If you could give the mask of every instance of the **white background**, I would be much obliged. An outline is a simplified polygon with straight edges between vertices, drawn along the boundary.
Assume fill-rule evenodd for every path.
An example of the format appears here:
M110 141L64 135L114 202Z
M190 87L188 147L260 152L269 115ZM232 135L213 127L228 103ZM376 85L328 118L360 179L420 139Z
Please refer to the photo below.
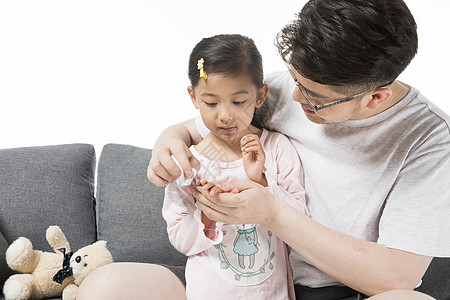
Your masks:
M70 1L60 0L0 0L0 148L6 148L79 142L93 144L99 154L104 144L113 142L152 148L159 133L167 126L196 116L197 112L191 103L186 90L188 57L192 48L201 38L223 33L240 33L253 38L263 56L265 73L285 69L278 56L273 41L278 31L293 18L306 1L244 0L215 1L171 0L149 1L85 0ZM444 0L405 0L418 23L419 41L419 53L399 79L415 87L450 115L450 100L448 95L449 75L449 2Z

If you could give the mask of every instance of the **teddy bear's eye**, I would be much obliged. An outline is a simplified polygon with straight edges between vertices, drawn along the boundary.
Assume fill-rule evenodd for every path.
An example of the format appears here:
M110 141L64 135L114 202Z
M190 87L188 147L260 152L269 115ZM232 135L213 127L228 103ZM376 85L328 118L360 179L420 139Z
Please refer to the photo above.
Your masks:
M79 257L78 255L75 259L76 262L79 263L80 263L81 259L80 255Z
M87 267L87 264L85 262L84 267Z

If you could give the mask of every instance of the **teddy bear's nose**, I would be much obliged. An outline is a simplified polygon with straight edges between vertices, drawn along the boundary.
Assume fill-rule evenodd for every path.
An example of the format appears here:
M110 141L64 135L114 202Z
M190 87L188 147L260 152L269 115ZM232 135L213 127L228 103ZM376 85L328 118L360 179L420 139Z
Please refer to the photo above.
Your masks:
M75 259L76 262L79 263L80 263L81 259L81 256L77 256Z

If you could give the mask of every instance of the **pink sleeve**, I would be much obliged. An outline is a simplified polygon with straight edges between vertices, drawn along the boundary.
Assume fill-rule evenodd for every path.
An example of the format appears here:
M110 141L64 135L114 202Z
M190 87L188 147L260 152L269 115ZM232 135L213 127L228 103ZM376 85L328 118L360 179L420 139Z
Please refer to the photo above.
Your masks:
M306 205L303 172L301 161L294 147L288 139L288 138L281 134L275 132L266 142L265 150L266 152L266 178L268 182L268 188L274 195L300 211L309 217L309 212Z
M204 226L201 220L201 213L196 204L189 187L182 187L175 183L170 183L166 188L164 202L162 212L163 218L166 220L169 239L173 246L180 252L188 256L198 254L213 246L217 242L206 237L203 230ZM216 231L222 232L217 227ZM216 238L220 236L215 235Z

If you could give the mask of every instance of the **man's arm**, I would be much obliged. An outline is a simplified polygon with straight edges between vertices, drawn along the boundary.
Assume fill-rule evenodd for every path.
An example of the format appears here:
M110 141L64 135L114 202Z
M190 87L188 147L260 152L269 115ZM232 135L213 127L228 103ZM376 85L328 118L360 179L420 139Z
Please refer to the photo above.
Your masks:
M263 225L284 241L307 261L328 275L358 291L370 296L386 291L396 289L414 289L417 285L430 264L432 257L424 256L399 250L390 249L382 245L355 238L328 228L311 219L274 196L260 185L250 181L240 181L219 186L225 191L234 190L234 193L223 193L213 196L203 191L193 192L199 207L210 219L231 224L238 223L255 223Z
M419 255L401 250L391 249L379 244L355 238L326 227L285 205L278 205L277 211L268 222L270 229L310 263L328 275L358 291L370 296L389 290L400 289L412 290L417 286L431 262L432 257Z
M181 174L181 171L171 157L172 154L179 163L187 177L191 177L192 173L191 168L199 169L199 163L192 155L188 147L194 144L198 144L201 140L195 124L195 119L192 119L166 128L158 137L153 148L152 155L147 171L147 176L150 182L151 182L157 186L164 186L178 178Z

